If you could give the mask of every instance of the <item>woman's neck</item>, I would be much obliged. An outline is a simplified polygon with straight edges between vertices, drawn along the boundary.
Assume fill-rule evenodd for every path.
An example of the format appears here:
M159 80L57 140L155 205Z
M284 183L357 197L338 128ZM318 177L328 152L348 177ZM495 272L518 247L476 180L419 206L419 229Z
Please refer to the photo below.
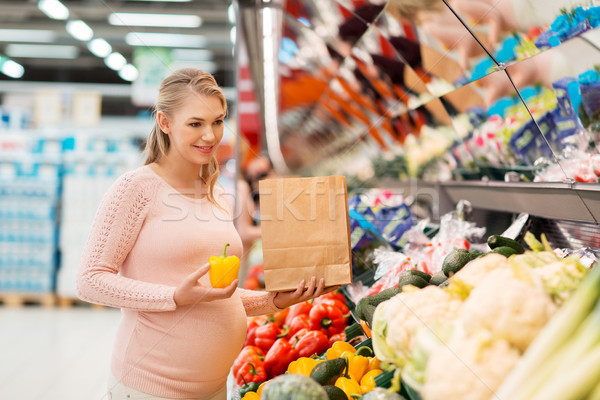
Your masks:
M191 195L194 197L204 197L206 194L206 187L203 181L200 177L200 167L193 165L183 165L180 163L173 163L168 157L164 157L150 166L157 173L168 183L177 190L187 195Z

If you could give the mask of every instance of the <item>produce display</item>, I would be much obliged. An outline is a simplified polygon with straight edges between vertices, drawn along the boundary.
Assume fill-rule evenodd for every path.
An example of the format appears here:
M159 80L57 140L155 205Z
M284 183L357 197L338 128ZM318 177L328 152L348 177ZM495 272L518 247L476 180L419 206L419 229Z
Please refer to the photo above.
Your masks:
M502 398L519 399L597 399L600 392L600 353L597 349L598 340L600 271L581 258L583 253L553 249L543 235L538 239L528 231L521 242L498 234L488 236L485 243L475 244L463 239L423 271L419 261L406 261L414 268L405 268L398 274L389 269L397 283L370 294L364 291L356 303L349 299L349 287L291 307L273 315L249 318L247 340L232 369L239 399L373 399L418 400L449 399L486 400L497 394ZM433 239L461 220L453 212ZM414 243L406 243L402 250L385 250L397 254L415 248ZM482 233L472 224L462 231Z

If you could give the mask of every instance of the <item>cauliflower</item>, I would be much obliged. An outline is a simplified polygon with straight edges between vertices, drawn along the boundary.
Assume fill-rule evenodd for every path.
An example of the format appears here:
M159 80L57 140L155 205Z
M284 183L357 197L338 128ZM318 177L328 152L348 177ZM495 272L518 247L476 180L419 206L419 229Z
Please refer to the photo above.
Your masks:
M393 363L402 367L410 355L414 344L414 337L419 329L424 326L428 328L436 324L452 321L457 317L462 301L452 296L437 286L428 286L419 290L403 292L386 301L379 304L374 313L372 335L373 346L376 356L381 360Z
M469 262L466 265L450 278L453 281L459 280L471 287L477 286L487 275L491 271L500 268L507 268L509 265L506 257L500 254L490 253L486 255Z
M445 345L441 345L430 355L426 369L425 383L420 393L424 400L488 400L520 359L519 352L503 340L493 340L488 332L482 331L477 334L453 338Z
M535 338L558 308L547 293L531 279L534 275L524 267L520 269L497 269L490 272L471 292L460 311L459 319L467 332L475 332L483 329L491 332L494 337L504 339L523 352ZM529 282L524 278L530 278Z
M568 258L563 260L553 262L533 269L533 270L541 279L544 285L546 291L556 303L561 304L570 297L572 293L577 287L588 271L586 267L581 264L577 258Z

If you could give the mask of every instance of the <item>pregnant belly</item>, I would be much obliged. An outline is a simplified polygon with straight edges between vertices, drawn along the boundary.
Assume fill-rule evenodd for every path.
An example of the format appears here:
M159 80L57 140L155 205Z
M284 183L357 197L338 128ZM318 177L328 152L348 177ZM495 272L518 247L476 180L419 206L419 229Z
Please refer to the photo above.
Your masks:
M140 313L132 344L139 344L139 346L130 346L130 350L137 348L136 352L129 352L129 361L135 363L135 358L139 358L138 368L142 368L153 374L187 382L195 382L225 380L232 365L243 344L246 333L246 315L241 301L236 294L229 299L203 303L193 306L178 308L175 312L161 313Z

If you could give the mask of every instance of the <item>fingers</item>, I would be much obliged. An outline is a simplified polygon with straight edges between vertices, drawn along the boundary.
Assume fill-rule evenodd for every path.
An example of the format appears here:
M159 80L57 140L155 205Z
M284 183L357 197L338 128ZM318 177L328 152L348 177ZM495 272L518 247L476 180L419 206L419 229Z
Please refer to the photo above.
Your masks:
M292 297L297 298L299 298L303 293L305 284L305 280L301 280L296 290L292 293Z
M304 293L306 295L312 296L314 292L316 284L316 278L314 275L310 280L309 286L308 287Z
M318 297L323 293L325 282L324 278L319 279L319 283L315 292L314 291L313 297Z
M210 288L209 293L210 300L206 300L209 301L220 299L225 299L231 297L235 291L237 287L239 280L235 279L231 284L224 288Z
M192 282L196 282L200 277L204 275L208 272L210 268L210 264L206 263L191 274L187 278Z

